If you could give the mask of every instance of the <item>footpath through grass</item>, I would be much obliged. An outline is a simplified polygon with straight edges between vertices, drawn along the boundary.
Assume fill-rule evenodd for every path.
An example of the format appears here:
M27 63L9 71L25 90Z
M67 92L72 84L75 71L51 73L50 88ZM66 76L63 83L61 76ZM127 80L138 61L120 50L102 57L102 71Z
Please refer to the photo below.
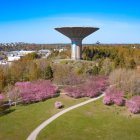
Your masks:
M62 110L56 109L54 106L55 101L61 101L65 106L65 108L64 109L68 107L83 101L87 100L87 98L79 99L74 99L69 97L65 95L60 95L59 97L50 99L46 101L23 106L12 107L12 108L10 109L14 111L10 113L2 116L0 116L0 140L25 140L32 131L39 125L44 121L49 118L53 115Z
M140 140L140 114L138 115L133 115L127 112L126 107L108 106L103 105L102 100L98 100L98 101L90 103L86 105L69 112L58 118L44 129L42 130L37 139L38 140L53 140L57 139L58 140Z

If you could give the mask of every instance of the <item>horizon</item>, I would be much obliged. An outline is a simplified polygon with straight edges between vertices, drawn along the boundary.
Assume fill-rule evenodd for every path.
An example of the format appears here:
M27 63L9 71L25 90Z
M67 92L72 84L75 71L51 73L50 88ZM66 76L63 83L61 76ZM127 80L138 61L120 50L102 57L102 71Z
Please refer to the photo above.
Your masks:
M21 0L20 3L16 0L11 1L7 0L2 2L1 1L0 10L1 15L0 18L0 32L1 30L0 39L0 43L21 42L26 42L40 44L47 44L68 43L72 42L66 37L56 32L54 28L58 27L69 26L78 26L99 27L100 30L89 36L83 42L83 44L95 44L98 40L102 44L140 44L139 36L140 36L139 29L140 31L140 15L139 6L140 2L137 0L127 0L127 2L119 0L117 2L113 2L110 0L106 1L100 0L100 3L96 0L79 0L75 2L74 0L67 2L65 0L57 1L53 2L40 0L40 1L35 0L25 1Z
M5 44L18 43L16 44L20 43L32 45L32 44L37 45L71 45L71 42L65 43L57 42L59 43L55 42L57 43L39 43L29 42L31 43L27 42L7 42L1 43L0 41L0 44ZM103 43L97 44L97 42L93 43L82 43L82 47L84 45L140 45L140 43Z

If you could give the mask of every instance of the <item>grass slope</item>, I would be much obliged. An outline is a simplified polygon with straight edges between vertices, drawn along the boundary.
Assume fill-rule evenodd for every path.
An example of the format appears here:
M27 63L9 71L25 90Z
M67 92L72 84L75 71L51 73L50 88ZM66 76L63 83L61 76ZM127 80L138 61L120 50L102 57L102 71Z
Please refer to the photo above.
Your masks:
M63 104L64 102L65 108L66 108L70 106L86 100L88 98L80 99L73 99L65 95L58 96L60 97L50 99L46 101L29 105L23 106L12 107L13 112L10 113L2 116L0 116L0 140L25 140L30 133L39 125L45 120L47 119L61 110L55 109L54 105L55 101L62 101Z
M54 139L61 140L119 140L140 140L140 115L132 115L128 113L125 107L109 106L107 106L103 105L102 100L98 100L98 101L90 103L84 106L69 112L57 119L49 125L42 131L41 132L38 137L37 140L56 140Z

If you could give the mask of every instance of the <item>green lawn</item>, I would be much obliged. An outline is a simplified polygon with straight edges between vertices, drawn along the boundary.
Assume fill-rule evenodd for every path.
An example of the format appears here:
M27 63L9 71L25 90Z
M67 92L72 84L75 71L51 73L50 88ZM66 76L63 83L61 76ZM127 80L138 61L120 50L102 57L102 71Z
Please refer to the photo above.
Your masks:
M73 105L86 100L88 98L80 99L73 99L65 95L58 96L60 97L50 99L44 102L37 103L29 105L23 106L12 107L11 109L14 110L14 111L8 114L1 116L0 117L0 140L25 140L30 133L39 125L45 120L52 116L54 114L55 114L61 110L55 109L54 105L55 101L62 101L64 104L66 109L69 106Z
M107 106L103 105L102 100L98 100L98 101L90 103L86 105L69 112L60 117L50 124L44 129L42 130L37 139L38 140L90 140L140 140L140 115L132 115L128 113L125 107L109 106Z

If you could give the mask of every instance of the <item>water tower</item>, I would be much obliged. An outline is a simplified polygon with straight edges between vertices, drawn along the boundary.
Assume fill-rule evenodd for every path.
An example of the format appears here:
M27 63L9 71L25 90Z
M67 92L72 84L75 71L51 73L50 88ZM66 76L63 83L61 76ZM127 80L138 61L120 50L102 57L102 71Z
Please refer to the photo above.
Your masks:
M83 59L82 58L82 40L86 37L99 29L100 28L90 27L63 27L59 28L56 28L54 29L66 36L71 39L72 44L71 47L72 51L71 52L71 58L75 60Z

